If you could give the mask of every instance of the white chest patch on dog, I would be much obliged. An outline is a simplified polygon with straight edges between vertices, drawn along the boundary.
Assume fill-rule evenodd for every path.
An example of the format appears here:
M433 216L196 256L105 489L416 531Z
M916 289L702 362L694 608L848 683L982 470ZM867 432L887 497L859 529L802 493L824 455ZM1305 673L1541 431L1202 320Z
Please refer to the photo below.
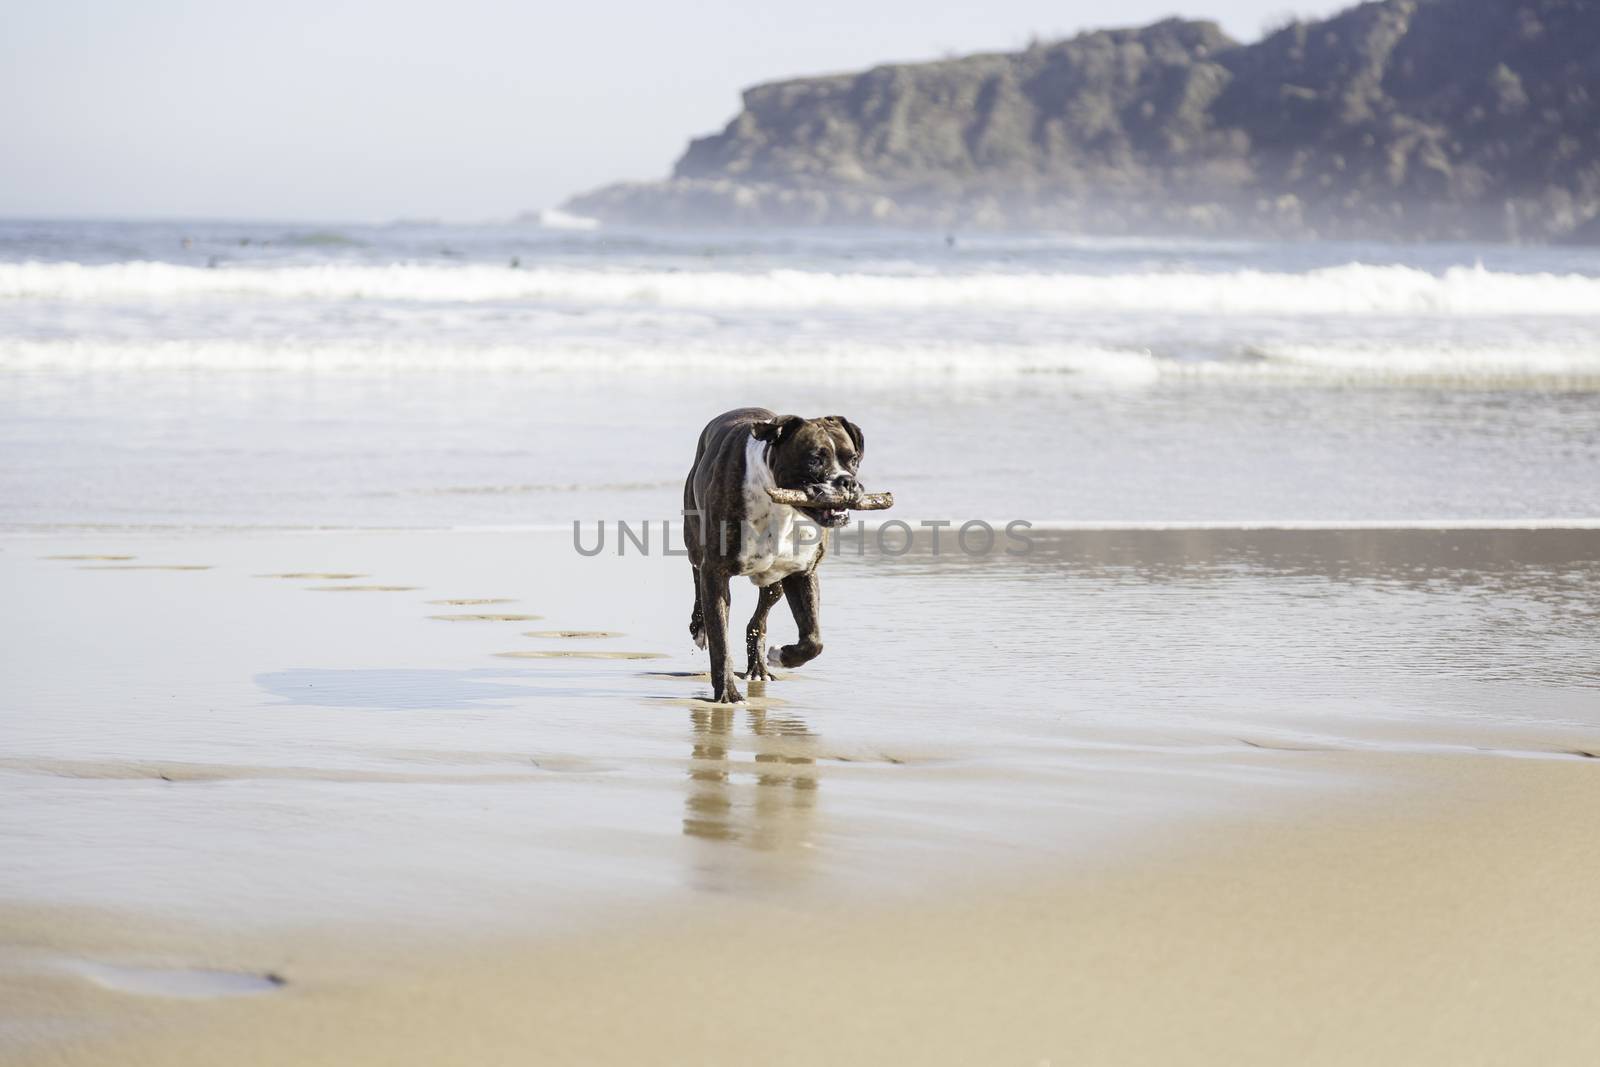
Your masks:
M796 573L804 572L814 565L825 532L795 508L772 501L765 491L776 483L766 457L766 444L752 436L746 447L743 492L745 511L738 560L739 574L747 576L758 586L768 586Z

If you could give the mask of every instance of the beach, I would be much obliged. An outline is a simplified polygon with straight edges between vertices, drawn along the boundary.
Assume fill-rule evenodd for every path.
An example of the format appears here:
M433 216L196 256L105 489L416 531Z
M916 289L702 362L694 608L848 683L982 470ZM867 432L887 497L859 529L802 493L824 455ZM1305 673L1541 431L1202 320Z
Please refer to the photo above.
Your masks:
M414 224L309 229L262 223L3 223L0 231L0 641L0 1058L9 1064L586 1062L1591 1063L1596 1052L1594 919L1587 823L1600 765L1600 260L1584 249L817 232L668 233ZM692 597L678 508L697 433L719 411L750 404L850 419L866 432L861 480L897 503L840 533L822 564L822 656L719 707L688 629ZM734 646L756 595L734 583ZM779 605L769 643L793 641L795 624Z
M1041 530L1027 556L895 555L842 543L826 563L825 658L753 691L749 708L714 708L687 633L686 563L663 555L579 556L567 531L13 534L1 558L22 610L7 625L7 868L0 880L12 1062L437 1062L468 1054L485 1062L625 1062L687 1047L707 1061L1145 1062L1504 1061L1583 1062L1594 1053L1591 855L1579 813L1593 797L1597 717L1592 641L1600 532L1592 529Z
M1570 763L1364 756L1360 773L1392 773L1404 801L1229 822L1171 842L1164 862L1092 865L981 892L948 892L910 906L781 906L744 899L617 919L599 930L557 939L435 939L436 929L385 937L317 927L265 940L214 937L58 913L10 915L6 926L39 956L47 949L240 967L278 960L290 984L259 995L200 1001L129 995L62 977L32 978L10 1012L50 1045L16 1045L13 1062L270 1063L624 1062L690 1055L705 1062L1039 1062L1406 1063L1592 1062L1599 1037L1593 1016L1595 904L1583 887L1595 872L1586 834L1567 814L1593 801L1592 770Z

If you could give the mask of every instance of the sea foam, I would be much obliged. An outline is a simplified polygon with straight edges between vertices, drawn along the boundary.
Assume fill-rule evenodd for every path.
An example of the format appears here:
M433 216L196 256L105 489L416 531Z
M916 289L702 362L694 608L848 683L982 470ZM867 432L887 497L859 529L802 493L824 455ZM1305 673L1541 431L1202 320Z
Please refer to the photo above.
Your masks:
M440 303L511 301L567 305L648 306L712 309L1006 309L1072 313L1158 312L1206 316L1268 315L1600 316L1600 278L1579 274L1513 273L1461 266L1435 273L1407 266L1351 264L1297 273L1248 270L1224 272L1163 271L1099 275L1084 273L840 273L783 269L755 271L633 269L620 271L550 266L520 270L499 266L398 263L385 266L349 263L271 267L222 265L213 269L152 262L89 265L67 262L0 263L0 300L145 302L188 299L359 300Z
M1600 349L1580 342L1458 346L1396 342L1255 344L1236 354L1209 359L1177 358L1135 348L1092 344L1046 343L1013 345L911 340L904 344L804 337L781 343L689 337L607 343L560 338L520 344L437 341L92 338L0 340L0 371L262 371L308 373L398 373L428 371L530 373L572 377L712 375L719 379L810 382L825 380L906 390L956 381L1013 381L1136 388L1167 381L1278 382L1600 388Z
M445 342L263 341L244 339L144 339L0 340L0 370L103 371L177 370L326 372L495 371L577 376L714 374L720 378L747 377L769 380L837 379L907 388L933 380L1011 378L1033 374L1075 375L1103 382L1130 384L1154 380L1161 372L1148 352L1089 345L1068 345L1039 348L955 344L894 345L835 341L804 342L783 347L780 354L745 343L676 342L596 344L567 340L529 344L458 344Z

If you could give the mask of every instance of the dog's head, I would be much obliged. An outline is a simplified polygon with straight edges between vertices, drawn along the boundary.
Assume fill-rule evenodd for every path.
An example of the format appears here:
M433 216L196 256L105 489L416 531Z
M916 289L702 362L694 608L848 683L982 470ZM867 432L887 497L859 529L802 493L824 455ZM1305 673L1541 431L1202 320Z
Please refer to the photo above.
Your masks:
M860 488L856 478L864 450L864 435L856 424L840 416L806 419L792 414L753 424L751 432L755 438L767 444L767 458L778 487L809 492L852 492ZM840 527L848 521L848 512L841 508L804 508L811 518L823 527Z

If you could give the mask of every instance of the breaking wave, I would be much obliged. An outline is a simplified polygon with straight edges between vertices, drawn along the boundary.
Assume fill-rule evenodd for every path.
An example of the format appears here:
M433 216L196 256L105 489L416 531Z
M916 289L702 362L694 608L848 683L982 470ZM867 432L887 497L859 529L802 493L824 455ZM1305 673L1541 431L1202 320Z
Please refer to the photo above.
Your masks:
M757 377L770 380L807 380L827 377L910 385L920 380L989 379L1034 374L1084 374L1101 380L1136 381L1153 379L1159 373L1154 358L1142 351L1093 346L1072 346L1046 349L975 345L896 345L827 341L754 349L746 343L600 344L567 341L532 344L459 345L422 342L280 342L245 340L101 340L33 341L0 339L0 370L111 371L168 370L332 372L497 371L587 376L710 373L723 377Z
M1386 341L1354 343L1285 343L1250 347L1248 355L1261 361L1255 372L1265 375L1309 377L1355 381L1378 379L1410 381L1476 382L1559 381L1600 382L1600 346L1582 343L1454 344Z
M1351 264L1309 271L1153 272L1099 275L1079 273L834 273L786 269L746 272L703 270L601 270L561 267L522 269L487 265L359 264L203 268L154 262L104 264L0 262L0 299L60 301L153 301L218 298L281 300L367 300L451 303L518 301L619 306L639 305L709 309L1023 309L1064 312L1160 312L1201 315L1491 315L1600 317L1600 278L1581 274L1513 273L1461 266L1435 273L1407 266Z
M1580 342L1465 346L1394 341L1260 344L1211 358L1168 356L1137 348L1090 344L893 343L801 338L786 342L714 341L703 338L607 343L561 340L522 344L462 344L424 341L282 340L224 339L110 339L40 340L0 339L0 371L134 372L147 370L387 373L434 371L530 373L584 377L707 374L722 378L757 378L774 382L830 380L908 388L963 381L1022 379L1137 387L1165 380L1234 381L1600 388L1600 348Z
M554 208L547 208L537 212L535 218L538 224L546 229L561 230L589 231L598 229L601 225L599 220L571 213Z

